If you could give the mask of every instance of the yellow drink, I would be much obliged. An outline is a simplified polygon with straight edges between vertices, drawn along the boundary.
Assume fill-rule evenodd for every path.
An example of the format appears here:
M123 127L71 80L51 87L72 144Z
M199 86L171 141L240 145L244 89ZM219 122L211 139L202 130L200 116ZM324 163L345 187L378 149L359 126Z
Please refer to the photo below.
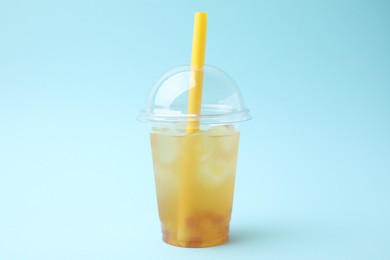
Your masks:
M212 129L191 134L177 133L172 133L168 130L152 131L151 140L159 215L162 226L163 240L172 245L187 247L207 247L221 244L227 241L233 200L236 167L239 139L239 132L232 126L220 126ZM183 179L192 182L184 189L179 185ZM186 205L181 205L179 196L186 194ZM186 207L185 211L180 211L179 207Z

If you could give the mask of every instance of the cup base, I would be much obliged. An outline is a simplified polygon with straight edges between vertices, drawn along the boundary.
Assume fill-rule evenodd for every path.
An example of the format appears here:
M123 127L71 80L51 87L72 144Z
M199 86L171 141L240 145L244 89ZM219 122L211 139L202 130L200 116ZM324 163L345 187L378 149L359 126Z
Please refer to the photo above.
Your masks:
M171 245L180 247L193 248L203 248L216 246L221 245L227 242L229 238L228 236L225 236L218 238L210 240L202 241L202 240L182 241L171 239L168 238L163 236L163 241L168 244Z
M163 225L162 232L163 236L162 237L163 241L171 245L180 247L193 248L202 248L215 246L223 244L228 241L229 237L229 225L223 224L221 225L208 226L207 228L203 227L203 229L196 229L178 230L176 229L170 232ZM199 228L199 226L196 227Z

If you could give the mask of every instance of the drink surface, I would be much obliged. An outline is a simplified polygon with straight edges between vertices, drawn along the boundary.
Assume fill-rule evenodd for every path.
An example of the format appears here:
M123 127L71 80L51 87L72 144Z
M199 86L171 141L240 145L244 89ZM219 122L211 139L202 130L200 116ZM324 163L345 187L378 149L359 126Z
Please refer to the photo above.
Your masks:
M188 247L206 247L221 244L227 241L232 207L239 139L239 132L232 126L220 126L192 134L186 134L166 129L159 129L151 132L151 140L159 214L161 221L164 241L173 245Z

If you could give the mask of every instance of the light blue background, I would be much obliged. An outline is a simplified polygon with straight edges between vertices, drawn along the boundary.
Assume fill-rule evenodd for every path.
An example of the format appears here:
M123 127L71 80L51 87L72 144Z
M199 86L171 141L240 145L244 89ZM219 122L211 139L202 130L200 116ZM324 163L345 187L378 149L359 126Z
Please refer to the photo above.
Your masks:
M17 259L328 259L390 259L390 2L377 0L353 1L340 0L320 1L181 1L177 0L155 1L4 1L0 1L0 260ZM161 242L147 126L136 121L139 110L144 104L148 89L161 74L172 67L189 63L194 11L208 11L209 17L206 62L227 71L240 86L254 119L241 127L242 135L230 242L222 246L205 249L186 249L169 246Z

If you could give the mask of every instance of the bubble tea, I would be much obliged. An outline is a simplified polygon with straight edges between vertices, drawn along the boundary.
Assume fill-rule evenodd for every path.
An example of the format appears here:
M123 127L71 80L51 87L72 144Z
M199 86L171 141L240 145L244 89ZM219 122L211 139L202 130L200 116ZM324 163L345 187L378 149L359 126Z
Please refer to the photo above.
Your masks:
M222 244L228 240L229 228L232 209L239 141L240 135L237 127L238 123L250 119L250 115L244 104L240 91L234 81L225 73L215 67L205 66L202 70L203 95L200 114L196 115L188 113L188 98L190 94L193 67L178 67L166 73L151 91L145 108L140 112L139 120L152 124L150 138L151 142L158 209L162 228L163 240L169 244L185 247L207 247ZM193 121L199 124L199 130L190 133L186 130Z

